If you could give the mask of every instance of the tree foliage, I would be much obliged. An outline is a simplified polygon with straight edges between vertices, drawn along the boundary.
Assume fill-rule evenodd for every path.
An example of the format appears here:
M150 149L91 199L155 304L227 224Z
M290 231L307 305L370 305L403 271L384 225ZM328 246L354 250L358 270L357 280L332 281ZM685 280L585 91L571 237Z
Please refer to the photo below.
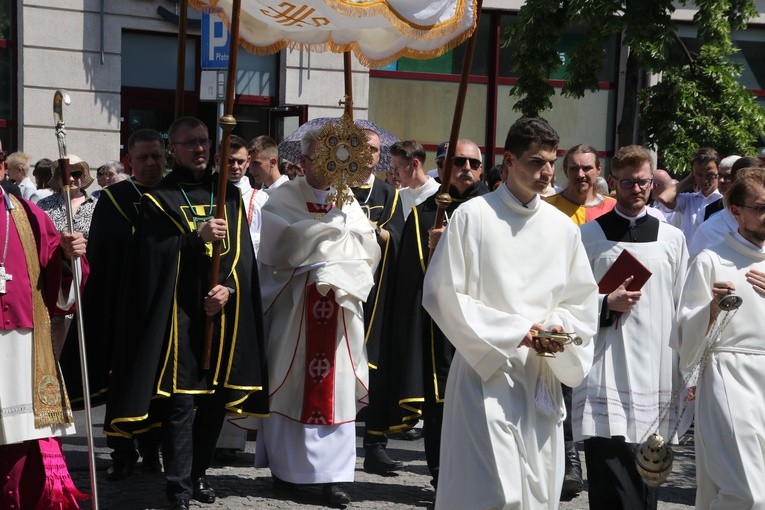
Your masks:
M640 105L624 105L625 125L632 126L632 115L639 115L644 145L661 150L665 165L675 171L687 171L689 155L698 147L707 145L715 147L722 153L752 153L755 139L765 131L765 114L753 97L738 81L742 70L727 58L736 51L731 40L731 31L743 29L757 13L753 0L686 0L681 3L695 6L698 10L694 18L701 47L697 54L687 50L677 34L677 28L671 18L674 8L672 0L527 0L518 13L518 22L507 29L503 44L513 47L511 65L519 79L510 94L518 99L513 108L524 115L535 116L551 108L550 98L555 91L546 81L563 63L554 48L567 27L582 27L583 37L570 48L565 68L565 83L562 93L567 97L580 98L588 91L598 90L597 74L604 56L607 41L615 34L620 34L623 44L629 48L631 61L645 72L662 75L659 83L624 97L639 97ZM672 45L682 47L686 62L679 66L669 58ZM632 141L628 130L623 132L620 125L620 140ZM636 80L628 80L627 87L637 87Z

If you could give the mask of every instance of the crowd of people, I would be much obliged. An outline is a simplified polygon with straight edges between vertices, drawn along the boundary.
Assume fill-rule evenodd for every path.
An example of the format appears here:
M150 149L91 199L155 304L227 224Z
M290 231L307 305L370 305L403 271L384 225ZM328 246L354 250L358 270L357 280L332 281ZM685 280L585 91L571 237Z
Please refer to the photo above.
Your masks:
M136 130L127 142L128 166L112 160L97 168L98 191L86 162L70 154L69 182L64 184L58 161L39 160L30 178L30 155L19 152L3 157L0 274L0 509L35 508L51 501L73 509L83 497L68 477L59 437L73 433L72 408L81 405L72 278L77 263L83 276L82 307L92 405L107 404L104 430L113 460L105 476L118 481L137 467L163 475L170 508L188 509L190 500L213 504L218 494L206 474L218 446L246 441L246 429L257 430L255 466L270 468L275 489L290 494L318 485L324 506L342 508L352 501L342 484L354 481L357 421L364 421L364 470L384 476L405 466L386 452L388 434L411 431L420 421L436 509L505 508L555 508L583 491L580 447L586 464L590 509L657 509L660 490L637 469L636 447L655 435L676 444L695 416L697 508L758 508L765 505L762 377L758 369L765 294L765 166L758 157L724 157L708 146L689 156L693 172L679 182L655 166L653 153L634 144L613 153L607 177L598 151L585 142L567 149L561 163L567 186L554 186L559 134L541 118L522 118L508 129L501 164L485 171L481 148L469 138L438 146L435 169L427 171L424 146L412 139L384 146L374 129L362 129L371 157L365 182L350 189L353 199L337 207L329 175L317 166L321 132L309 129L302 138L299 162L280 162L278 145L266 135L249 141L231 134L228 162L214 157L208 127L194 117L181 117L168 127L167 140L151 129ZM218 172L226 164L228 178L222 215L216 213ZM212 280L214 245L221 247L217 279ZM391 168L378 168L383 149L390 151Z

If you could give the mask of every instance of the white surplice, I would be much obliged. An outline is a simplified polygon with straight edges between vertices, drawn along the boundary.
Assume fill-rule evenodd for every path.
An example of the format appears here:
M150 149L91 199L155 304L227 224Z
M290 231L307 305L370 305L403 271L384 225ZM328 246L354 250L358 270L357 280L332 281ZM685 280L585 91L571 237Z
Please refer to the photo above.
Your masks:
M246 217L249 227L250 236L256 257L258 255L261 235L261 212L263 205L267 202L269 195L262 190L253 189L248 178L243 177L240 181L234 184L241 190Z
M679 346L681 362L687 370L698 362L705 348L713 283L717 281L731 281L743 303L714 346L705 368L697 383L695 438L697 485L696 509L765 509L765 383L765 299L756 293L744 275L751 269L765 271L765 253L735 233L729 235L723 242L701 252L690 265L678 312L679 328Z
M436 249L425 278L423 305L457 350L447 379L436 509L492 508L557 509L564 472L564 447L562 424L565 413L559 381L571 386L579 385L591 366L593 349L591 340L597 325L597 289L581 243L579 230L567 216L537 197L524 207L503 184L496 191L467 202L457 209ZM520 343L534 322L548 326L559 325L583 338L582 346L569 345L554 357L541 357Z
M412 208L422 203L428 198L438 192L440 185L438 181L431 177L429 177L427 181L421 186L417 188L402 188L399 193L405 220L410 213Z
M693 257L703 250L721 242L730 234L737 231L739 226L727 207L726 207L703 222L694 234L692 239L688 246L689 255Z
M675 429L676 421L685 407L674 395L684 389L677 356L670 346L676 334L675 313L686 271L688 257L684 237L680 230L660 221L657 240L652 242L617 242L607 239L599 223L595 221L582 225L582 240L596 281L600 281L625 248L653 273L642 289L641 298L630 311L622 314L612 325L601 327L594 341L595 349L593 366L584 383L574 389L572 404L572 423L574 440L579 441L587 438L623 436L628 443L640 443L655 431L669 439ZM601 308L606 294L599 294L599 304ZM660 424L659 416L666 413Z
M356 413L368 403L368 369L364 335L363 304L373 284L373 274L380 257L380 250L370 223L356 201L325 213L309 212L307 203L323 203L327 193L312 189L302 177L285 183L271 193L262 211L262 232L259 256L259 271L264 311L264 321L269 369L270 409L273 417L262 421L259 434L256 464L263 467L267 462L276 476L292 483L327 483L352 479L355 460L355 438L347 429L353 429ZM304 315L306 288L314 283L322 296L333 290L338 307L337 342L334 363L333 424L317 426L299 423L303 410L304 381L306 356ZM345 468L326 469L336 458L342 458Z

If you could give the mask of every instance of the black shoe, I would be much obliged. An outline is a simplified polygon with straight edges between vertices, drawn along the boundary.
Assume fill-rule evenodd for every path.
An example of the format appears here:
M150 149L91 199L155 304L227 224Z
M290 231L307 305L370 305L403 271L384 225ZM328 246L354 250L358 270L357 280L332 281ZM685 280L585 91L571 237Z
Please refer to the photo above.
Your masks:
M126 478L130 473L132 469L132 465L116 459L106 471L108 480L118 480Z
M281 479L274 475L272 475L272 482L275 490L280 491L285 491L289 492L300 488L301 485L290 482Z
M216 500L216 495L214 490L207 481L204 476L196 480L193 484L193 499L194 499L203 503L212 503Z
M565 442L565 473L561 493L561 501L570 501L579 495L583 489L583 483L581 467L581 463L576 443L572 442Z
M384 448L378 447L371 450L367 450L363 466L365 471L377 474L386 474L399 469L403 468L403 463L399 461L395 461L390 458Z
M170 508L172 510L190 510L189 503L189 501L185 499L179 499L172 503L172 504Z
M351 500L347 493L343 489L341 485L333 483L324 484L322 488L322 498L325 505L334 508L344 508Z
M141 470L145 472L154 473L158 473L162 472L162 466L160 460L158 451L151 451L143 454L141 464Z

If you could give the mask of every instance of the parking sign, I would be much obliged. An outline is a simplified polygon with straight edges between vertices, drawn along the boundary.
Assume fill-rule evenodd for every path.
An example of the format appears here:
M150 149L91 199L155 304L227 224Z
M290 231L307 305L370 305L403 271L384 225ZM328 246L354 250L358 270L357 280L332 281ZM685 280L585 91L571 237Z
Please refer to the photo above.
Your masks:
M202 10L201 23L201 40L202 44L201 59L201 65L202 69L224 69L228 67L229 57L230 37L226 26L217 14L221 9L215 7Z

